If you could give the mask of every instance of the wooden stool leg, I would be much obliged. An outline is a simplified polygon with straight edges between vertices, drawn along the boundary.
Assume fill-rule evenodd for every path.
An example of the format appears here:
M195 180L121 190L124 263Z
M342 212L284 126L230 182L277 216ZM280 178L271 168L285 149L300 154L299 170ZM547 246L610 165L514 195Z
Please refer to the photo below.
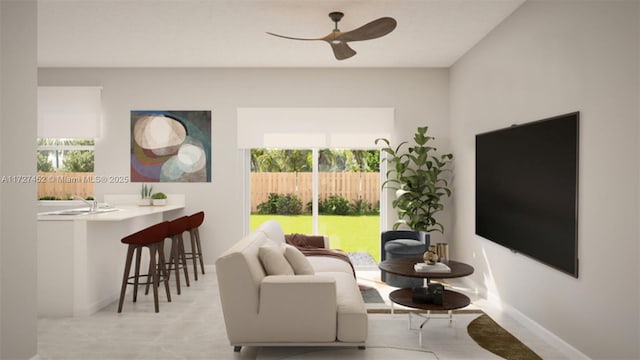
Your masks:
M171 298L170 291L168 276L169 272L167 271L164 250L164 240L160 243L159 250L159 266L161 270L163 278L163 281L168 302L171 302Z
M133 302L137 302L137 294L139 282L140 271L140 267L142 248L141 246L136 246L136 257L135 264L134 281Z
M148 295L149 289L151 282L151 263L149 263L149 267L146 285L145 290L145 295ZM161 270L159 268L160 264L156 263L156 272ZM161 247L157 248L160 249L161 249Z
M168 274L168 279L170 279L172 268L173 270L173 258L174 260L173 251L173 240L172 240L170 248L169 257L168 261L166 262L166 266Z
M148 295L150 285L152 280L151 277L151 263L149 263L149 268L146 285L145 290L145 295ZM156 264L156 271L159 271L159 264ZM158 248L161 249L161 247Z
M193 261L194 277L195 281L199 280L198 279L197 261L196 256L197 256L196 243L194 236L194 232L190 231L190 236L191 255L192 263Z
M150 261L147 275L147 279L145 287L145 295L148 295L149 291L150 283L151 285L151 273L152 275L151 268L151 263Z
M173 236L172 238L171 255L170 255L174 269L175 272L177 293L179 296L181 293L180 282L179 269L178 260L179 262L178 249L178 242L176 236Z
M185 252L184 244L184 240L182 234L179 234L178 237L179 254L180 256L184 274L186 284L189 288L190 284L188 273L188 267Z
M128 279L131 267L131 263L133 258L133 253L136 248L132 245L128 245L127 255L126 260L121 290L119 301L118 310L117 312L120 313L122 310Z
M160 312L159 311L158 289L159 279L157 271L156 260L157 247L157 243L149 245L150 255L150 266L153 284L152 284L154 300L154 308L156 313Z
M197 251L200 263L201 271L204 276L205 273L203 259L202 253L201 244L199 233L199 229L195 228L194 230L197 248Z

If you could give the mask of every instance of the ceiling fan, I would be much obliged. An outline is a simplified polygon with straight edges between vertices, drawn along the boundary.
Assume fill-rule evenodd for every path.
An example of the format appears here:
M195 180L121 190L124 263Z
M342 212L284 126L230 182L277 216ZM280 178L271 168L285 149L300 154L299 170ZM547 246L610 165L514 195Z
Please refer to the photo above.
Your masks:
M338 28L338 23L344 15L342 12L331 12L328 15L335 24L333 31L329 34L321 38L299 38L280 35L269 32L267 34L287 39L310 41L320 40L325 41L330 44L337 60L342 60L347 59L357 54L347 43L353 41L360 41L373 39L381 37L389 33L394 30L397 24L396 20L390 17L383 17L372 21L356 29L342 33Z

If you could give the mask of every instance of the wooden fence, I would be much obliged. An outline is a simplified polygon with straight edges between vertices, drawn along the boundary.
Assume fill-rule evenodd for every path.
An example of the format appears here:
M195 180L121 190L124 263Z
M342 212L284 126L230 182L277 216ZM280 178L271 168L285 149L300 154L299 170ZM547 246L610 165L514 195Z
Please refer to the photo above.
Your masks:
M319 172L319 200L325 199L332 195L337 195L347 199L351 202L360 199L375 206L379 202L380 188L380 174L376 172L361 173L343 172ZM292 173L288 172L284 173L259 172L251 174L251 204L252 212L257 212L257 205L267 200L270 193L285 194L296 194L302 202L303 206L312 201L312 173L308 172Z
M94 185L96 180L93 172L38 172L36 178L38 199L47 196L53 196L60 199L66 199L71 195L77 195L85 198L89 196L94 196Z
M319 196L322 200L334 194L345 198L352 202L360 199L375 206L379 202L380 188L380 173L319 172ZM267 200L270 193L287 194L296 194L302 202L303 206L312 201L312 173L308 172L294 173L274 173L262 172L260 173L251 173L251 205L252 211L257 211L257 205ZM37 172L37 183L38 199L47 196L53 196L64 200L72 194L78 195L84 198L94 195L94 186L96 181L94 173L81 173L59 172L53 173Z

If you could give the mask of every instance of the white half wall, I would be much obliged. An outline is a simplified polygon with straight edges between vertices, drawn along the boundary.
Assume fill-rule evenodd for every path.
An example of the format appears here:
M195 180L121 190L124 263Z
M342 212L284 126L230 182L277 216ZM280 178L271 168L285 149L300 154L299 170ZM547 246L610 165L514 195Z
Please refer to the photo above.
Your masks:
M411 139L417 127L428 125L444 151L449 152L448 95L448 69L69 69L45 68L39 70L39 86L102 86L103 116L102 136L96 142L96 176L130 175L130 110L212 110L212 183L153 183L155 191L186 194L186 214L204 210L205 219L201 233L206 264L213 264L219 255L244 235L243 176L245 163L244 152L237 147L237 109L269 107L296 108L393 108L395 112L395 126L391 134L391 141ZM97 199L102 200L103 194L139 193L140 183L123 184L96 184ZM446 228L450 222L449 213L443 213L443 222Z
M637 1L534 1L525 3L451 68L451 138L456 159L454 237L452 252L475 267L476 272L471 278L480 292L515 309L555 334L582 353L594 359L640 359L640 308L639 227L639 110L638 106L640 77L639 14ZM577 279L488 241L475 236L475 134L566 113L581 111L579 181L579 275Z

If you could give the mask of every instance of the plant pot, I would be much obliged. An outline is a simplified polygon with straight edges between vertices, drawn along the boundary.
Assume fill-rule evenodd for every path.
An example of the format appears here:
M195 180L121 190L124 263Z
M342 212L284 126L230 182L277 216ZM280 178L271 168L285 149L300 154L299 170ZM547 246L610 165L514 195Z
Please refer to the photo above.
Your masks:
M153 205L156 206L162 206L167 204L167 199L153 199Z
M152 204L152 199L148 198L144 198L146 199L141 199L138 201L138 205L141 206L151 206Z

